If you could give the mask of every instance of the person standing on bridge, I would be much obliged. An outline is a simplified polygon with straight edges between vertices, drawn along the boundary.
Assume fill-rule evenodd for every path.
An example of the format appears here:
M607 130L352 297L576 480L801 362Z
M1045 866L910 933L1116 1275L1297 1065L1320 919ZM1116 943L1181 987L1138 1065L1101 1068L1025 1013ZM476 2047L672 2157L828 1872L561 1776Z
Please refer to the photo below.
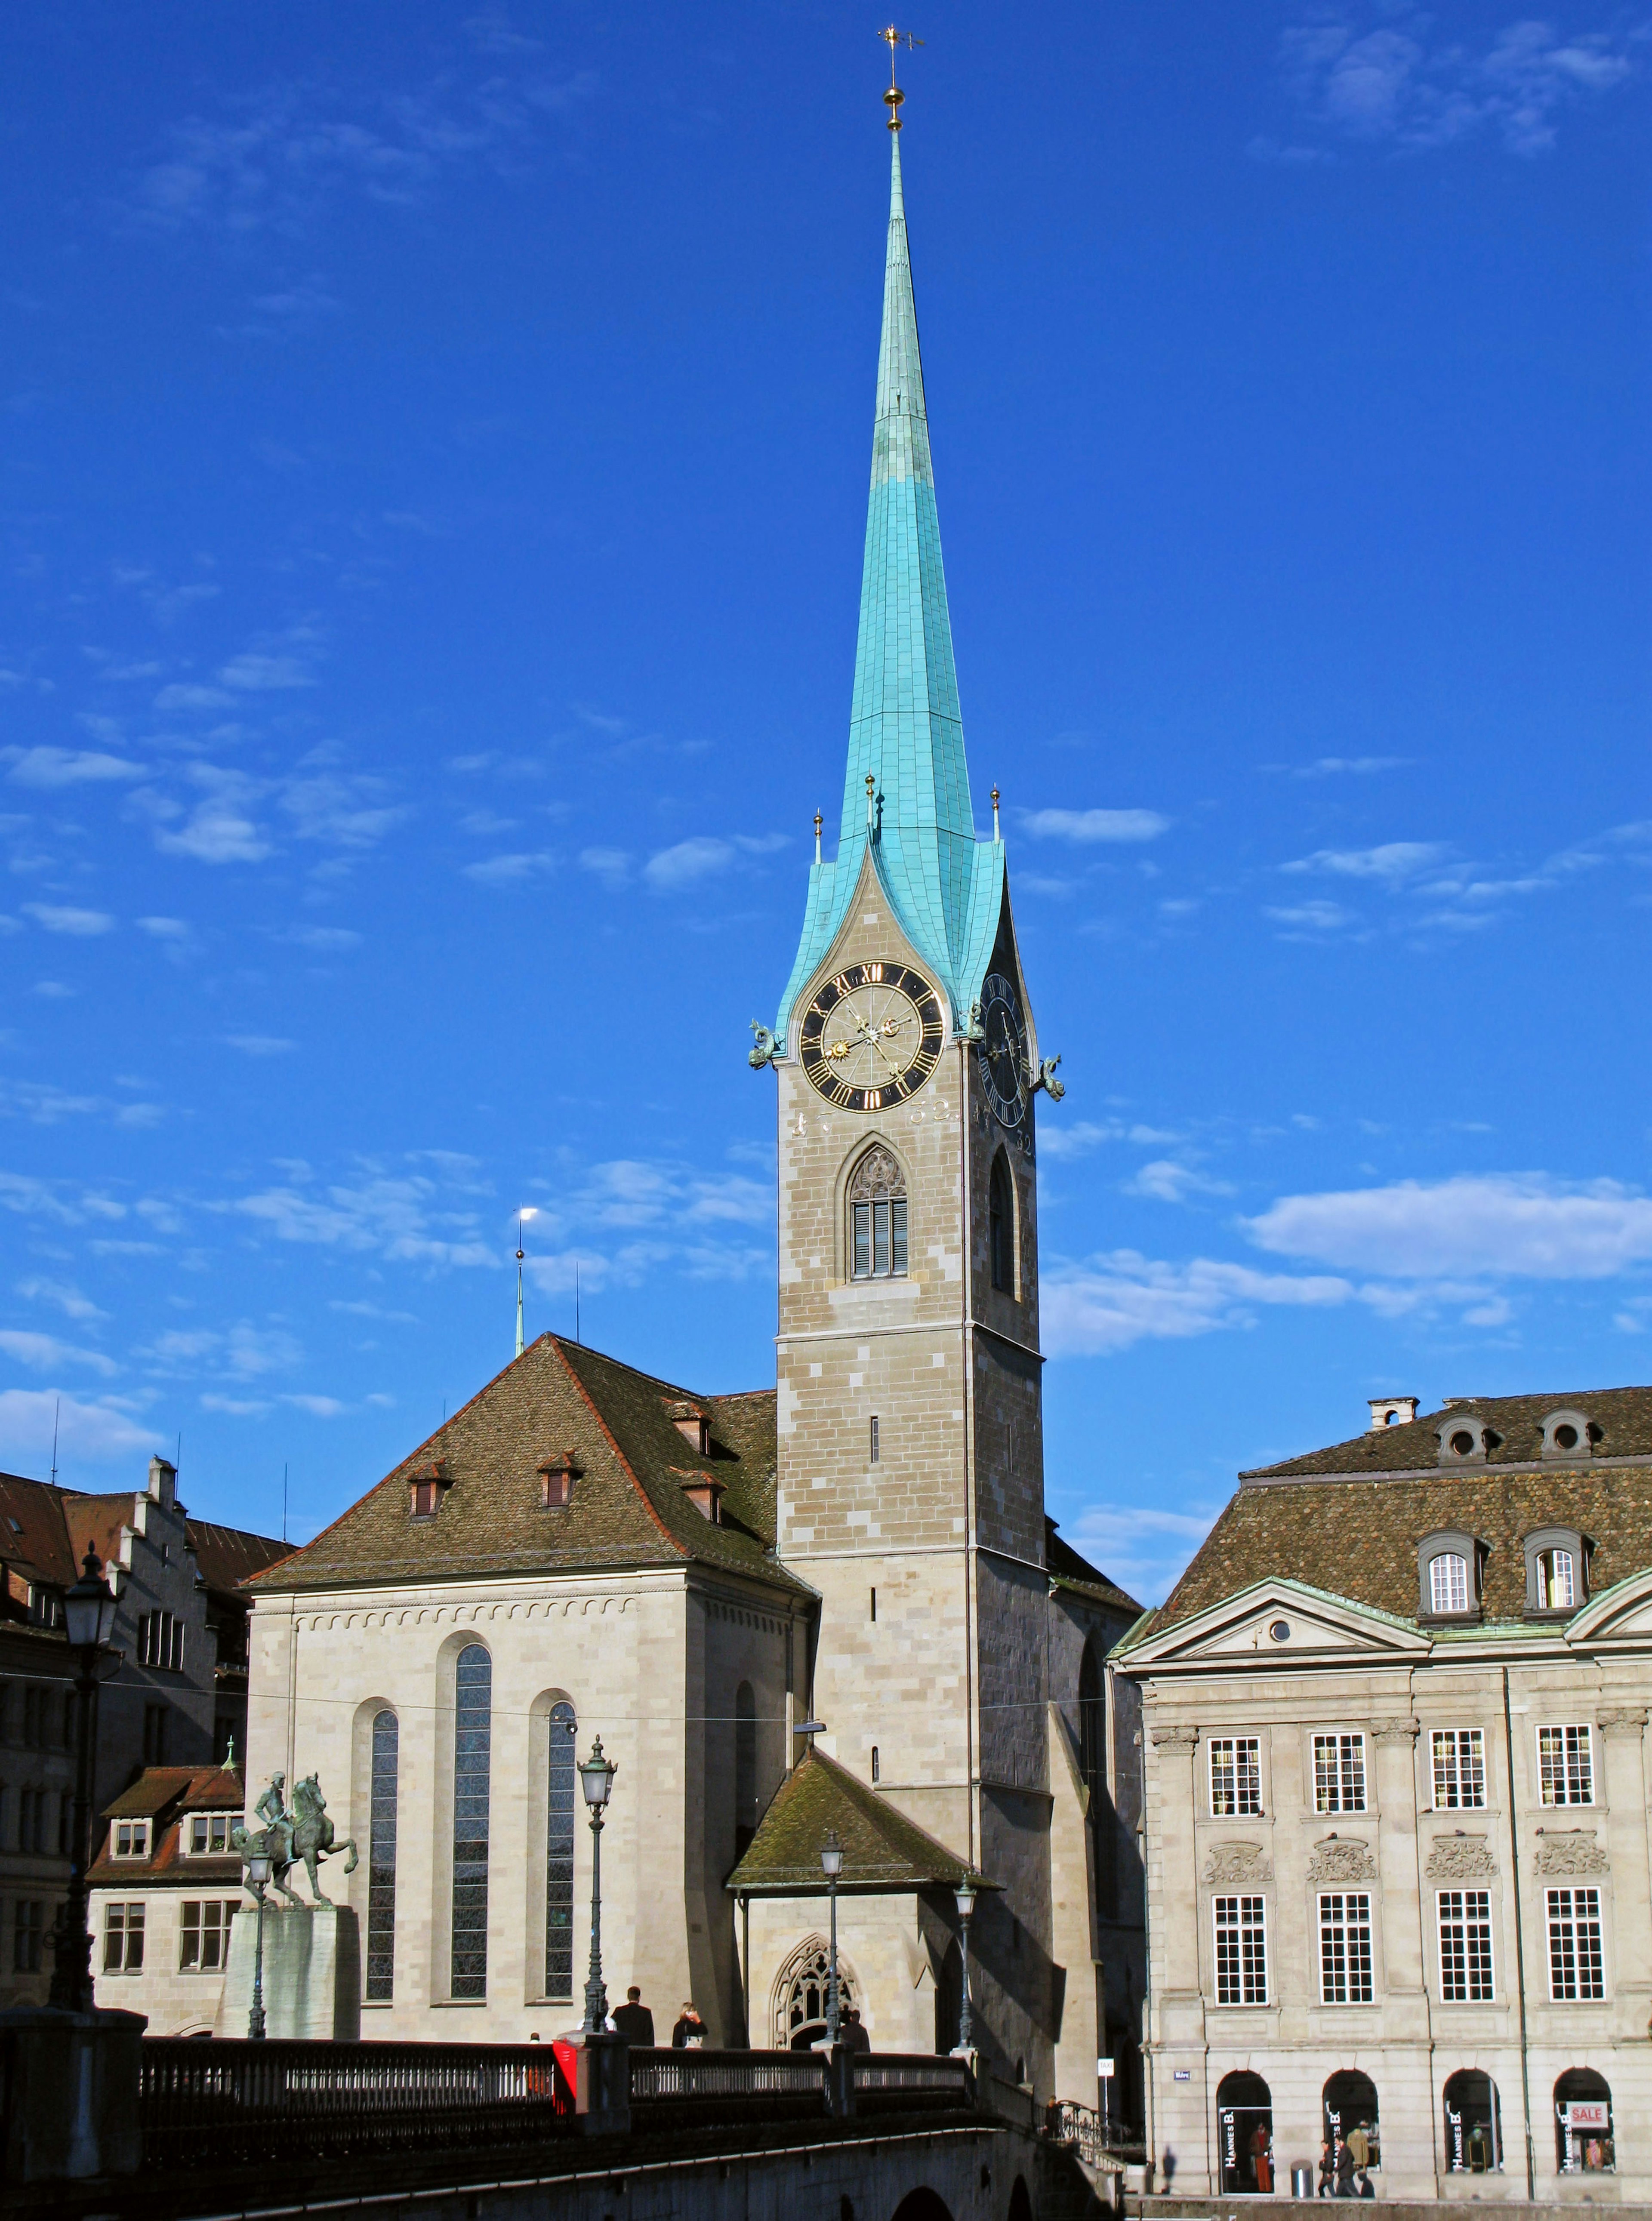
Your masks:
M627 2038L629 2044L637 2048L654 2048L656 2043L652 2011L642 2004L641 1988L633 1985L628 1989L626 2001L613 2010L611 2019L615 2030Z
M681 2014L673 2029L672 2041L673 2048L704 2048L707 2029L691 2000L684 2002Z

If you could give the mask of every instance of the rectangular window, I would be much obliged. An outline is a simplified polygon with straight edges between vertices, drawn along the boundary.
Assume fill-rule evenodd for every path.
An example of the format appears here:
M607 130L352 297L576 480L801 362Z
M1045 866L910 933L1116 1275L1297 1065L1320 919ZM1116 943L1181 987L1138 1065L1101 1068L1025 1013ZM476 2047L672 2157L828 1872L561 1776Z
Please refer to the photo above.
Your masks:
M1364 1740L1362 1734L1316 1734L1313 1739L1316 1810L1324 1813L1363 1811L1366 1808Z
M1537 1730L1541 1797L1543 1805L1590 1805L1593 1803L1591 1733L1588 1725L1543 1726Z
M188 1849L191 1855L224 1855L229 1848L229 1815L191 1815L189 1821Z
M1373 1970L1370 1898L1366 1893L1329 1893L1318 1897L1323 2003L1330 2004L1370 2004L1373 2000Z
M1431 1737L1435 1808L1440 1810L1484 1808L1486 1802L1486 1787L1483 1731L1479 1729L1434 1731Z
M1261 1815L1260 1745L1258 1737L1213 1738L1210 1743L1211 1795L1212 1814L1217 1817L1253 1817Z
M156 1611L141 1616L138 1624L138 1663L148 1667L173 1672L182 1671L184 1625L169 1611Z
M184 1971L211 1971L220 1969L227 1961L229 1930L239 1905L235 1902L222 1900L185 1901L181 1907L179 1970Z
M119 1820L114 1824L112 1850L114 1857L143 1859L148 1857L150 1822L144 1820Z
M387 2001L393 1998L397 1849L397 1802L399 1772L399 1727L397 1716L387 1708L376 1714L372 1725L368 1874L366 1998L370 2001Z
M1493 1995L1490 1893L1486 1891L1440 1891L1437 1897L1442 1999L1451 2003L1490 2001Z
M1258 1896L1217 1897L1215 1901L1217 2003L1221 2005L1265 2005L1267 2001L1267 1987L1264 1898Z
M870 1420L869 1438L869 1462L875 1465L880 1461L879 1423L878 1416L873 1416Z
M145 1906L142 1903L106 1904L103 1971L106 1973L139 1972L143 1965Z
M18 1900L15 1905L14 1925L13 1967L16 1973L38 1973L41 1970L44 1908L39 1902Z
M1599 1893L1597 1887L1552 1888L1546 1892L1549 1935L1551 1997L1555 2001L1600 2000L1605 1995Z

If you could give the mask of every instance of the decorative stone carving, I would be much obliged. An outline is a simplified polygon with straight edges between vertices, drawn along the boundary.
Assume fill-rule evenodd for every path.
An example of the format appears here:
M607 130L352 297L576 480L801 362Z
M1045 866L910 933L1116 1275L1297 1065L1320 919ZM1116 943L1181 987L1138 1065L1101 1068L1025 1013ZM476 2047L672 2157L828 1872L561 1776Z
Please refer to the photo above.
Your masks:
M855 1168L849 1187L850 1201L879 1200L904 1197L907 1192L904 1177L892 1154L880 1144L876 1144L865 1153Z
M1627 1706L1604 1709L1597 1716L1603 1734L1638 1734L1646 1727L1649 1713L1645 1707Z
M1170 1751L1190 1751L1197 1746L1198 1732L1197 1726L1172 1724L1157 1728L1153 1731L1154 1748Z
M1414 1742L1419 1732L1420 1724L1415 1717L1398 1717L1375 1720L1372 1723L1371 1732L1378 1743Z
M1330 1836L1317 1842L1309 1862L1308 1877L1311 1885L1339 1887L1376 1880L1377 1868L1370 1844L1361 1838Z
M1591 1831L1574 1830L1556 1834L1544 1831L1538 1844L1536 1862L1539 1873L1554 1875L1601 1875L1610 1871L1607 1857Z
M1243 1841L1226 1841L1212 1845L1206 1855L1205 1880L1214 1886L1250 1888L1273 1880L1273 1873L1259 1843Z
M1459 1835L1436 1838L1425 1866L1425 1874L1430 1880L1448 1881L1494 1878L1497 1870L1486 1835Z

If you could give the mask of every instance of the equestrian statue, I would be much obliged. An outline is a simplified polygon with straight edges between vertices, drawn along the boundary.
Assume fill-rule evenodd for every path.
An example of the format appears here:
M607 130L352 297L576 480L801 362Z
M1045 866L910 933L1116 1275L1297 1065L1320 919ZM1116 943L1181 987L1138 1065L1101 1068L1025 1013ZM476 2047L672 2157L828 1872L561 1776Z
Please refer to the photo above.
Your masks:
M320 1887L318 1868L322 1859L347 1850L344 1874L354 1872L360 1855L354 1838L337 1840L316 1774L300 1780L294 1789L292 1808L289 1812L285 1803L285 1775L274 1773L253 1811L266 1824L261 1835L238 1824L232 1832L231 1845L244 1859L254 1849L266 1850L271 1859L271 1883L292 1905L302 1906L304 1901L287 1886L286 1876L301 1861L307 1870L312 1899L322 1903L330 1902Z

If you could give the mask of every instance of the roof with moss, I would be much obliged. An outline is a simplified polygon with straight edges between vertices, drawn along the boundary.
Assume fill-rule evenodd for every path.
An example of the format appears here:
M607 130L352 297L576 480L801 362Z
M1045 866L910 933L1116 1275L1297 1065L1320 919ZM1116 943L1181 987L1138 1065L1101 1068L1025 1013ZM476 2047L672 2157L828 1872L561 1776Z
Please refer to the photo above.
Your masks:
M814 1592L775 1559L776 1417L773 1390L705 1397L647 1374L585 1346L544 1334L313 1542L247 1583L257 1592L323 1589L347 1585L435 1581L484 1574L571 1572L694 1563L751 1575L805 1597ZM572 1462L573 1479L566 1506L546 1506L543 1469ZM434 1517L412 1517L410 1485L423 1479L436 1483ZM679 1429L703 1416L709 1443L704 1453ZM716 1522L698 1509L690 1491L718 1498Z
M754 1896L824 1895L827 1889L818 1855L828 1830L835 1832L844 1851L839 1893L898 1893L971 1881L977 1888L997 1886L834 1759L811 1745L781 1784L749 1845L725 1885L732 1893Z

